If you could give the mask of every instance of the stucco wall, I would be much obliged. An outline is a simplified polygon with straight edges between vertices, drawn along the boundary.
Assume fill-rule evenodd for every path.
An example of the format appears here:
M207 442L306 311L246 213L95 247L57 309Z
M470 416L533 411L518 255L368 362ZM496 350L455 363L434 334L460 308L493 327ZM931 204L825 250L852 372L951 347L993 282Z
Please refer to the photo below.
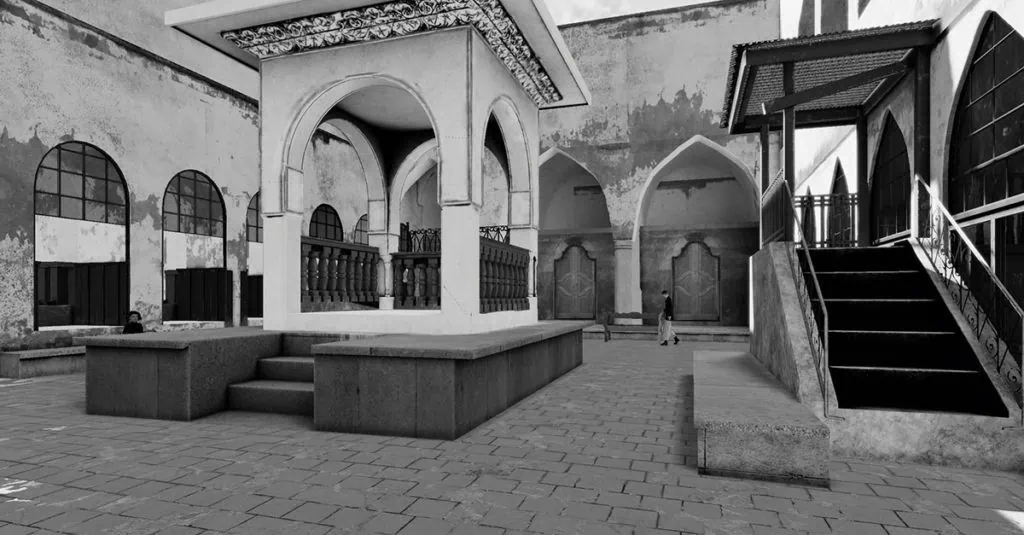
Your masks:
M754 208L754 193L748 185L738 182L734 177L724 176L714 167L703 168L690 166L665 174L653 195L649 206L642 216L642 223L646 226L667 226L682 229L706 225L727 225L741 223L757 224L758 216Z
M305 169L310 170L304 177L304 201L306 208L303 218L302 235L308 235L311 217L316 208L322 204L328 204L337 211L348 239L360 217L368 213L368 192L363 168L355 150L350 143L318 130L307 147Z
M441 208L438 202L437 187L437 167L435 166L409 187L402 198L399 214L402 223L409 223L411 229L428 228L441 228ZM495 154L490 149L485 149L483 165L483 204L480 208L480 227L509 225L509 188L507 174Z
M264 247L262 243L249 242L248 247L248 254L247 263L249 275L262 275L263 271L263 257Z
M604 192L592 175L575 165L552 163L541 170L542 181L540 194L541 202L540 226L542 230L607 228L611 226Z
M556 286L555 288L554 269L555 262L573 242L578 242L596 263L596 278L595 284L596 300L596 309L595 320L602 321L608 313L614 312L615 282L615 269L614 242L611 232L590 231L592 232L565 233L547 232L540 235L537 273L537 288L539 319L544 320L554 319Z
M35 216L35 261L40 262L94 263L124 262L126 258L126 226L45 216Z
M248 198L258 189L258 162L257 113L254 103L234 96L134 52L90 30L75 26L22 0L8 0L0 5L0 49L4 50L0 70L0 192L0 268L5 275L0 285L0 344L30 333L33 322L33 280L34 242L33 187L36 169L46 151L61 142L75 140L93 144L109 154L123 173L128 186L130 229L130 305L146 318L161 318L160 308L163 276L161 203L167 179L183 169L197 169L210 176L220 187L226 202L228 269L244 265L247 248L243 231ZM236 276L235 299L239 291Z
M173 232L165 232L163 244L164 248L164 267L165 271L181 269L206 268L217 268L224 267L224 240L221 238Z

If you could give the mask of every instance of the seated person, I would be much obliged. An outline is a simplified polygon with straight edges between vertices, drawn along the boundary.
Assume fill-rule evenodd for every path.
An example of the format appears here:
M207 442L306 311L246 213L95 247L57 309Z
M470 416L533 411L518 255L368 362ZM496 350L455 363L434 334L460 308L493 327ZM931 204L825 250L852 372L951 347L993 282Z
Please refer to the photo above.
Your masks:
M128 321L124 327L122 334L137 334L145 332L141 320L141 314L134 310L128 313Z

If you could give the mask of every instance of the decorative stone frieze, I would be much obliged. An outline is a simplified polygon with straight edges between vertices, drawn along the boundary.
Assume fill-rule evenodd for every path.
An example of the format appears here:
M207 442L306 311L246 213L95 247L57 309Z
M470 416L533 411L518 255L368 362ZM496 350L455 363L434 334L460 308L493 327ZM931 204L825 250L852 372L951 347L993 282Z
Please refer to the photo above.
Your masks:
M515 77L538 106L558 102L563 98L515 23L499 0L399 0L366 7L304 17L276 23L223 32L222 37L262 59L271 58L308 51L412 35L443 29L472 26L480 32L495 54Z

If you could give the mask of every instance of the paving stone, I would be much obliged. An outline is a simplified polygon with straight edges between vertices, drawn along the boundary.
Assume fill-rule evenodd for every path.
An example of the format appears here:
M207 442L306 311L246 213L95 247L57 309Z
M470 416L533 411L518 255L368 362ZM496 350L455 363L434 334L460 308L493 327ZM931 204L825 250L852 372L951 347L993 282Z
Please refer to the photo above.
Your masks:
M426 518L415 518L405 526L402 530L397 533L400 535L446 535L451 533L456 529L455 525L442 520Z
M252 516L247 514L230 511L210 511L204 513L189 522L190 526L207 530L218 531L227 531L249 520Z
M316 503L305 503L286 514L283 518L298 521L312 523L319 523L336 512L339 508L334 506L324 505Z
M390 513L380 513L372 518L362 526L366 533L371 533L392 534L400 532L405 526L411 522L412 517Z
M613 507L609 518L609 522L641 527L650 528L656 527L658 522L658 513L651 511L621 507Z

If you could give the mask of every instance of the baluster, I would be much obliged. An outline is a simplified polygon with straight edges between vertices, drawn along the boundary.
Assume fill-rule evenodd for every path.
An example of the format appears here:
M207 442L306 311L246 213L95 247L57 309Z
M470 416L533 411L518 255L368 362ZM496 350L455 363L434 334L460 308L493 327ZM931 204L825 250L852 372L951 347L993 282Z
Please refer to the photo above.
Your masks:
M332 303L340 302L340 295L337 290L338 286L338 260L341 250L336 248L332 248L327 263L327 269L328 277L327 292L329 299Z
M362 263L362 285L363 303L369 303L373 301L371 297L373 290L372 284L373 280L372 274L373 270L372 255L368 252L362 252L360 256Z
M348 289L348 281L351 276L351 273L349 267L349 257L347 252L338 257L338 280L337 289L340 295L341 302L350 302L352 297Z
M309 295L309 286L308 273L310 258L309 259L311 248L309 244L302 244L302 251L300 271L300 280L301 296L302 302L307 302Z
M318 285L319 261L320 251L311 251L309 256L308 271L308 292L310 303L316 303Z
M480 288L481 312L486 313L490 312L489 307L489 297L488 293L490 288L488 269L488 256L490 251L485 242L481 242L480 261Z
M414 261L411 259L405 259L402 268L403 273L402 282L404 287L406 308L414 308L415 302L415 295L414 291L415 287L414 275Z
M395 306L398 309L404 308L405 286L402 282L402 276L403 272L402 265L402 259L394 257L392 259L392 290Z
M426 285L426 278L425 265L421 262L417 262L414 266L413 272L414 284L415 308L419 309L426 308L427 304Z
M330 297L328 289L329 285L329 269L330 256L334 249L325 247L321 252L318 263L318 284L317 289L320 302L330 302Z
M383 273L385 269L385 264L380 255L376 253L372 253L371 256L372 261L371 272L371 287L372 291L371 296L371 301L378 304L380 296L384 293L384 289L380 287L380 282L384 281Z
M346 291L348 295L348 299L353 302L358 302L358 297L356 292L355 279L357 275L356 272L356 261L354 257L354 252L350 251L345 262L347 275L345 283L346 283Z
M427 308L434 308L439 306L440 285L439 268L439 259L435 258L429 258L427 262Z

